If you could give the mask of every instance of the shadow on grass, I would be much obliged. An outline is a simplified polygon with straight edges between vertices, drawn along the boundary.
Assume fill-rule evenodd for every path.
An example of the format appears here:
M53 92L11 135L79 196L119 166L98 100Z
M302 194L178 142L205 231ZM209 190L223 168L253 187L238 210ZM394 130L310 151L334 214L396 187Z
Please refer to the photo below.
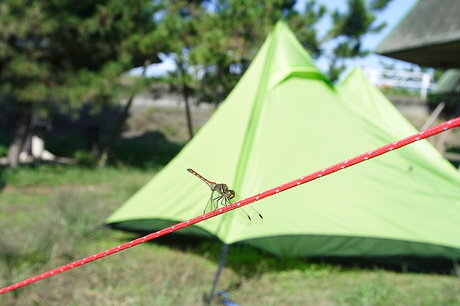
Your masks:
M169 141L162 133L157 132L147 132L137 137L123 138L118 139L113 150L113 154L109 158L107 166L124 167L142 169L158 169L164 166L181 151L184 144ZM74 159L79 166L91 168L96 167L98 163L98 158L89 151L87 143L83 138L66 135L53 137L46 140L46 149L57 156ZM39 161L27 164L20 164L20 167L34 167L40 164L52 164L59 163L52 161ZM5 182L4 173L10 170L5 166L0 165L0 188L2 188ZM0 149L5 147L0 141ZM5 154L0 154L0 156L5 155L7 151L1 151Z
M267 272L275 272L295 270L305 271L322 269L333 270L384 270L399 273L418 273L429 274L458 275L459 271L459 267L458 263L446 258L423 258L415 256L371 257L321 257L299 258L281 258L259 249L242 243L231 244L225 265L241 276L248 278L255 277ZM169 248L185 252L190 252L205 257L218 265L220 261L223 248L222 242L207 238L203 238L172 233L168 235L157 238L149 242L169 247ZM142 236L149 233L141 233Z
M89 103L76 112L76 118L66 113L61 113L57 110L53 112L50 123L52 127L45 135L45 148L54 155L74 159L80 166L95 167L98 162L98 157L93 154L96 145L101 152L107 144L118 119L123 109L116 106L108 106L103 108L101 112L94 113ZM162 132L156 131L148 131L134 137L126 137L120 136L117 140L113 149L113 155L109 157L108 165L112 166L133 167L143 169L153 168L157 169L167 164L182 148L184 144L178 143L168 140ZM4 120L0 121L0 157L6 156L11 138L14 133L14 120L10 119L17 117L17 110L12 109L7 117L3 111L0 115ZM90 133L92 127L97 127L97 132Z
M119 138L116 142L111 155L108 160L107 166L126 167L131 167L141 169L157 169L166 165L183 148L184 144L177 143L169 141L161 132L156 131L154 132L146 132L139 136L127 138ZM98 158L91 153L84 139L63 136L47 141L47 148L54 154L75 159L80 166L95 167L98 162ZM100 142L107 143L105 139Z
M251 246L240 243L237 243L230 246L228 255L226 259L225 267L231 268L236 273L246 278L256 277L267 272L294 270L305 270L312 269L312 264L316 270L319 266L326 267L330 264L317 262L313 263L306 259L302 258L281 258ZM190 252L197 255L202 256L215 263L219 264L222 255L223 243L215 239L171 233L148 242L150 243L165 246L171 249L183 252ZM133 234L126 237L127 240L139 238L150 233L130 233Z
M5 166L0 165L0 192L5 187L6 183L6 179L5 175L6 177L5 171L6 173L7 169Z
M117 142L114 149L115 158L110 159L110 162L116 164L144 169L149 168L156 168L165 166L168 162L178 154L184 145L170 141L160 132L157 131L153 132L146 132L139 136L127 138L120 138Z

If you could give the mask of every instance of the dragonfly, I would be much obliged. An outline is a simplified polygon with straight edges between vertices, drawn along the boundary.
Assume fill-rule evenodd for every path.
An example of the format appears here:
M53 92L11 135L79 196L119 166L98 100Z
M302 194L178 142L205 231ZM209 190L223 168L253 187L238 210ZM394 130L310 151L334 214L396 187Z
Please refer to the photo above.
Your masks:
M227 184L213 182L205 178L194 170L189 168L187 171L194 175L204 182L211 190L211 196L205 208L204 213L208 213L217 209L221 206L226 206L235 202L237 197L237 196L234 190L228 188ZM256 209L249 205L244 205L246 206L227 212L226 214L236 221L244 225L259 224L259 225L263 223L263 217Z

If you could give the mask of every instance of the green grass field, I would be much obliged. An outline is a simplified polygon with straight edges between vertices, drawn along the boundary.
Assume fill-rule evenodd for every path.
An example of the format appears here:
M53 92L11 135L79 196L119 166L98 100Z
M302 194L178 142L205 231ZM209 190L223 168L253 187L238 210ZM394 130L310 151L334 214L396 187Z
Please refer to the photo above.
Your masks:
M85 149L84 139L65 137L46 140L47 149L58 155L76 159L80 165L34 165L22 166L15 172L0 166L0 288L4 287L58 267L117 246L138 237L134 234L111 230L103 226L104 220L155 175L181 148L187 137L183 127L183 117L177 111L153 109L140 113L129 120L128 127L135 137L119 139L115 148L116 156L110 162L110 166L100 170L95 169L96 160ZM202 295L210 292L218 264L222 246L219 242L167 235L0 296L0 305L203 305ZM232 247L217 290L227 290L235 302L242 306L253 305L460 305L460 278L454 275L421 274L397 272L375 268L361 268L314 262L303 259L280 259L246 246L236 245ZM204 110L195 117L195 127L200 127L214 110ZM7 134L0 134L0 156L5 156L9 139ZM220 305L216 299L212 305Z
M3 287L127 242L137 237L133 234L111 230L101 226L106 218L155 174L157 170L143 170L133 167L115 168L111 167L98 171L86 167L74 166L44 165L33 168L24 166L15 172L2 169L1 180L4 186L0 194L0 225L3 233L0 237L0 286ZM0 296L0 305L202 305L202 294L210 291L218 263L221 247L220 242L165 236L19 289ZM223 272L218 290L224 289L229 291L234 301L242 305L460 305L460 280L457 276L447 275L401 273L379 269L346 268L339 265L314 263L299 259L283 260L245 246L232 246L227 265Z

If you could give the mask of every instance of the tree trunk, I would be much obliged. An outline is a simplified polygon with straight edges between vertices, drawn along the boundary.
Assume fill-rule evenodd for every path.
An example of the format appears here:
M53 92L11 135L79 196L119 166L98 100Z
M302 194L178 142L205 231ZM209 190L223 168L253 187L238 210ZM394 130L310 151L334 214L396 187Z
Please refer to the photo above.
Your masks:
M187 124L189 135L189 139L190 141L193 137L194 136L193 131L191 115L189 103L189 97L188 93L189 89L187 85L186 86L185 81L184 79L183 89L183 93L185 104L186 116Z
M182 78L182 91L184 99L185 105L186 114L187 126L189 135L189 139L190 141L193 137L193 131L191 115L189 103L189 88L186 83L186 69L182 66L182 62L178 63Z
M134 98L134 94L133 94L128 101L124 109L122 114L119 119L109 141L109 142L104 150L101 155L98 165L99 170L105 166L109 156L112 153L115 143L119 136L121 132L121 130L127 118L129 111L131 105ZM143 70L141 77L143 78L145 75L146 69L149 64L150 63L146 61L144 65Z
M19 160L19 155L26 139L28 133L32 118L32 112L33 108L32 103L20 103L20 117L16 129L14 136L10 144L8 152L8 162L10 167L14 169L18 168Z

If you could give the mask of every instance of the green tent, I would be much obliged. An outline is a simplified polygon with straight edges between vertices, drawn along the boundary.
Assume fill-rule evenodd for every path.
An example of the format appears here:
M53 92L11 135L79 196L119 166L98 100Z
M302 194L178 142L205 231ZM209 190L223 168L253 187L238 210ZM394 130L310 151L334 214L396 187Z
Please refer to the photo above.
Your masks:
M383 132L391 135L392 139L406 137L419 132L397 109L384 95L384 94L369 82L360 68L354 68L347 77L342 80L336 87L340 93L347 107L366 124L370 126L370 131L375 132ZM423 142L423 150L435 149L431 146L429 146L427 142Z
M246 73L225 101L201 130L172 161L147 184L106 220L114 228L133 231L151 232L201 214L211 193L205 184L187 172L186 168L193 168L208 179L221 183L226 183L243 197L250 196L397 140L415 130L394 110L374 110L372 105L366 103L377 91L365 83L360 86L369 87L369 96L352 88L355 81L352 75L336 90L318 69L285 23L279 22L269 36ZM244 226L223 215L179 231L183 234L216 237L227 244L242 242L281 256L358 256L362 257L405 256L460 258L460 175L426 142L421 142L399 150L252 204L265 217L262 225Z

